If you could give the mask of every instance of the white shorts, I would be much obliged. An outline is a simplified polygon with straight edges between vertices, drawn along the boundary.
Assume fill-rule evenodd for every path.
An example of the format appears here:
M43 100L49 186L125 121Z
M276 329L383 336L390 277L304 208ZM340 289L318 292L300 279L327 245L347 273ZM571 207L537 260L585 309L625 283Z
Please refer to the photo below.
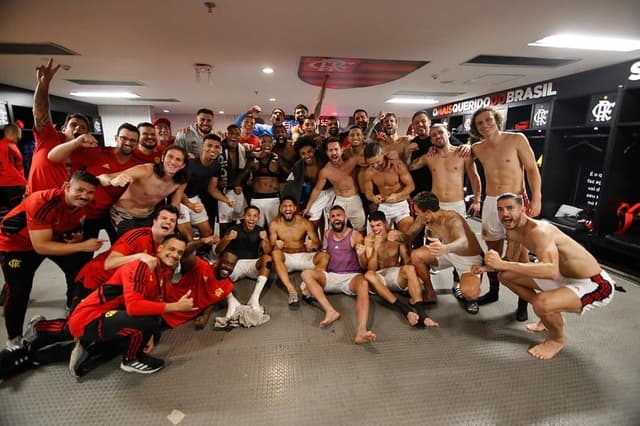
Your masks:
M195 225L208 221L208 215L206 210L204 206L202 211L198 213L189 208L185 205L181 203L180 205L179 216L177 222L180 226L182 224L189 223ZM195 196L188 199L193 203L201 203L201 200L199 196Z
M592 277L579 279L575 278L569 278L562 276L559 281L554 280L534 278L533 280L542 291L548 291L557 289L563 287L570 289L580 298L582 305L582 312L597 307L602 307L608 304L613 298L615 291L615 282L606 271L601 271L599 274Z
M467 213L466 210L466 205L463 199L459 201L455 202L440 202L439 205L440 209L445 210L449 210L454 211L461 215L463 219L466 218Z
M325 285L324 289L325 293L343 293L351 296L356 295L350 289L350 284L354 277L361 274L357 273L342 273L324 272L325 276Z
M389 267L376 271L376 275L380 278L382 282L389 290L394 291L407 291L407 287L401 287L399 283L399 279L400 267Z
M218 200L218 213L219 223L231 223L241 219L243 215L246 202L243 193L236 194L234 190L228 190L224 193L227 198L236 201L236 205L232 209L228 204Z
M289 273L298 271L302 271L306 269L314 269L315 266L313 260L317 252L302 252L300 253L284 253L285 260L285 264Z
M236 264L230 276L231 281L235 283L238 280L244 278L257 279L259 271L256 267L257 259L239 259Z
M357 194L349 197L344 197L336 195L332 205L338 205L343 208L354 229L360 232L364 231L366 219L362 203L361 197Z
M462 256L452 253L447 253L447 254L439 256L437 258L438 265L430 268L434 270L442 270L453 266L460 275L471 273L471 267L475 265L479 266L483 264L483 258L481 255L471 256ZM474 275L480 278L480 275Z
M253 198L250 203L260 209L260 217L257 224L263 228L267 229L269 222L270 224L278 214L279 210L280 199L276 197L271 198Z
M331 188L324 190L320 191L318 196L314 202L309 208L309 220L313 221L317 221L323 218L323 215L327 215L326 211L327 212L335 195L333 188Z
M506 236L506 231L498 216L497 207L497 196L486 196L482 208L482 238L486 241L498 241L504 239Z
M380 203L378 206L378 210L383 212L386 217L388 225L389 224L393 223L397 225L400 221L407 217L410 217L410 212L409 205L407 199L399 202L391 204L387 203Z

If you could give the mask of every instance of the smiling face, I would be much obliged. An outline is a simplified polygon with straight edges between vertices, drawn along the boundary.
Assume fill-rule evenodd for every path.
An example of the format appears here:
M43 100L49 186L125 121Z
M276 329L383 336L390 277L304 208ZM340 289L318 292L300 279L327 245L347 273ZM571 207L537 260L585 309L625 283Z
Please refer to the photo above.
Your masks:
M174 213L167 210L161 210L159 213L157 218L153 220L151 231L155 241L161 240L165 237L175 232L175 228L177 221L177 215Z
M216 160L219 156L221 154L222 150L221 142L213 139L204 139L202 143L202 148L201 159L205 160L206 162L210 162Z
M271 120L273 125L281 124L283 123L285 116L284 112L282 110L278 109L274 109L271 116Z
M221 280L229 277L235 267L238 260L237 256L231 252L225 251L219 260L216 267L214 272L217 279Z
M396 117L392 115L387 115L383 120L383 125L382 123L383 129L384 131L387 136L392 136L396 134L398 126Z
M308 111L302 108L296 108L294 111L294 117L296 121L300 124L303 124L304 119L305 119L308 114Z
M327 127L327 131L330 136L337 137L339 134L339 122L337 118L333 117L332 116L329 120Z
M156 148L157 144L156 132L154 127L146 126L140 126L139 129L140 135L139 144L143 147L148 150L152 150Z
M275 138L278 144L285 144L287 140L287 131L285 127L283 126L278 126L280 127L275 127L273 131L274 135Z
M358 127L353 127L349 132L348 136L351 146L356 147L362 145L364 142L364 136L361 129Z
M212 114L201 113L196 116L196 125L199 131L203 134L207 134L211 132L213 124L214 118Z
M263 152L268 153L272 151L273 147L273 141L272 137L268 134L263 134L260 138L260 147Z
M163 158L163 164L165 173L170 176L173 176L186 166L186 160L182 152L178 149L172 149L170 146L165 152Z
M418 114L412 121L412 128L413 130L419 138L423 139L427 137L429 133L430 121L426 114Z
M71 181L64 184L65 192L65 201L67 205L72 208L84 208L93 200L96 190L96 186L79 179L71 179Z
M157 257L161 265L170 269L175 269L179 263L184 253L186 246L185 242L177 238L170 238L158 246Z
M314 119L310 118L305 118L303 122L302 127L303 132L307 135L313 135L315 132L316 128L316 124Z
M123 128L121 128L116 137L116 148L119 153L123 155L131 155L134 151L138 143L138 134L130 130Z
M299 154L305 165L311 165L315 164L316 160L316 151L313 147L309 146L305 146L300 149L300 150Z
M155 127L156 135L158 142L161 142L166 145L166 144L170 139L172 135L171 134L171 129L169 125L164 122L158 122Z
M234 127L230 129L229 129L227 134L227 138L226 138L228 146L233 149L238 145L240 138L241 132L239 128Z
M358 127L364 132L368 126L369 122L369 118L366 112L362 111L357 111L359 112L356 112L353 118L354 118L354 124Z
M386 230L386 224L384 221L378 220L371 220L370 223L371 230L374 235L384 235Z
M260 213L257 209L253 208L247 208L243 216L243 226L246 231L253 231L255 228L258 221L260 217Z
M488 137L494 134L499 131L499 129L493 113L490 111L485 111L478 114L475 118L474 122L478 132L482 137Z

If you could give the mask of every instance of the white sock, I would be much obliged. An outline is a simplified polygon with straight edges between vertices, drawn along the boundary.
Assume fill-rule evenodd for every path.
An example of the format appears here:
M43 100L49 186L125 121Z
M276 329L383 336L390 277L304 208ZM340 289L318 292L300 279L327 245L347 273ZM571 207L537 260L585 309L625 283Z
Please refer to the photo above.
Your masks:
M239 302L231 292L227 297L227 301L228 307L227 311L225 315L225 318L229 319L236 311L240 304Z
M259 298L264 287L267 281L267 276L258 276L255 287L253 292L250 298L248 303L252 308L256 310L260 310Z

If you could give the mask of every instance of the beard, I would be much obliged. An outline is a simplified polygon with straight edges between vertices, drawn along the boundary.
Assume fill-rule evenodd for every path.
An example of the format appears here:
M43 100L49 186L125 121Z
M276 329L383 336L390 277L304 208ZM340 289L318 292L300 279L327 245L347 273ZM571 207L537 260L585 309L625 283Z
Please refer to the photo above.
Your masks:
M332 222L331 226L332 228L335 232L342 232L345 226L345 222L341 221L335 221L337 222Z

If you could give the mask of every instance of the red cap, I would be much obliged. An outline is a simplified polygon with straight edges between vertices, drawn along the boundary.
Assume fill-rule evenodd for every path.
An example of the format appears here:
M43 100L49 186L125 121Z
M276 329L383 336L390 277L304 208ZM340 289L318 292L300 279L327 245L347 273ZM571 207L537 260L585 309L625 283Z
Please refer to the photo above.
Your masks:
M152 124L155 126L159 124L159 123L163 123L170 127L171 127L171 121L166 118L157 118L152 121Z

